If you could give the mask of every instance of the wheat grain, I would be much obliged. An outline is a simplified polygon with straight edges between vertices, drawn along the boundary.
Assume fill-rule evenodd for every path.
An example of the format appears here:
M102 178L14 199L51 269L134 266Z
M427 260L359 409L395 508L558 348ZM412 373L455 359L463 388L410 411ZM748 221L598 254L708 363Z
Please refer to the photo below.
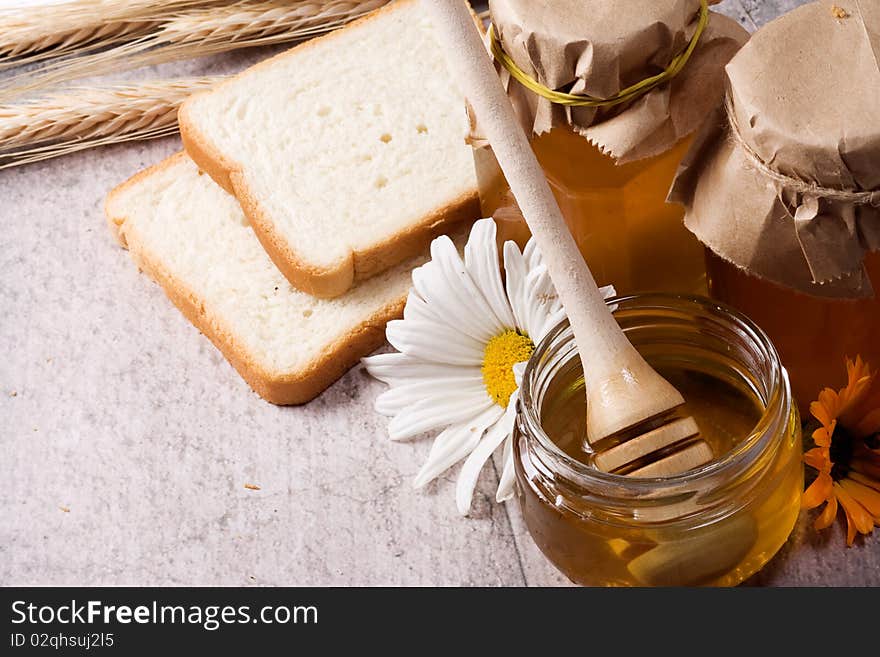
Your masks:
M364 0L359 2L347 0L294 1L276 0L240 0L229 5L173 13L164 21L158 31L104 51L51 64L35 74L14 79L0 87L0 101L7 101L17 96L58 83L88 75L102 75L123 67L132 68L186 58L198 57L239 48L300 40L334 29L385 4L389 0Z
M112 45L126 39L142 36L158 26L169 11L208 6L222 0L168 0L164 3L152 0L75 0L60 5L0 10L0 70L64 55L75 54Z
M45 159L99 145L161 136L174 133L177 128L177 108L192 93L209 88L221 78L207 77L178 80L153 81L140 84L68 89L62 93L55 93L29 103L0 105L0 169L16 165Z

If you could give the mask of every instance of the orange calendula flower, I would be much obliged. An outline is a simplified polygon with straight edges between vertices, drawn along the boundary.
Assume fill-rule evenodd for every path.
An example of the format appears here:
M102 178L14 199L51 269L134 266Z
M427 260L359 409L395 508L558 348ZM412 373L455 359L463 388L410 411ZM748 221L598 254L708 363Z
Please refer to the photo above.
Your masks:
M857 533L870 534L875 525L880 525L880 377L858 356L855 361L847 360L848 382L839 392L826 387L810 407L811 413L821 424L811 435L816 446L805 453L804 462L818 472L816 478L806 490L802 499L802 508L811 509L826 504L814 524L817 531L832 525L840 507L844 511L847 522L847 544L851 546Z

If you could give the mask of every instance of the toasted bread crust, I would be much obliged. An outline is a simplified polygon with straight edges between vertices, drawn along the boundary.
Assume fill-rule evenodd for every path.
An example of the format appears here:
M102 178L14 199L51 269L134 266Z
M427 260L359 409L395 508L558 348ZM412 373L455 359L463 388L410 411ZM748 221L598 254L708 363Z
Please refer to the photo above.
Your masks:
M269 402L280 405L302 404L312 400L338 379L360 359L380 346L385 341L385 327L388 321L402 316L406 299L405 295L385 306L371 316L350 329L343 337L335 341L315 360L296 372L274 373L267 370L253 354L249 353L237 336L226 327L223 317L212 310L199 295L178 280L164 267L161 255L150 252L140 240L135 230L128 230L126 224L127 219L115 205L120 193L187 157L185 153L179 153L137 174L111 191L105 202L105 213L114 233L121 245L129 250L138 267L161 286L169 298L191 323L208 337L257 394Z
M271 218L247 185L243 167L225 156L200 130L191 116L191 106L203 95L213 93L209 90L194 95L183 103L179 111L179 125L185 149L194 162L223 188L238 199L246 216L262 245L274 263L292 285L307 293L320 298L333 298L346 292L358 281L366 279L424 251L434 237L450 230L457 223L478 218L480 214L479 194L476 187L445 206L438 208L415 224L364 251L354 251L333 266L321 267L309 263L291 242L278 231ZM217 89L291 54L335 38L342 30L369 22L403 4L410 4L417 0L397 0L351 23L344 28L311 40L270 58L219 84Z

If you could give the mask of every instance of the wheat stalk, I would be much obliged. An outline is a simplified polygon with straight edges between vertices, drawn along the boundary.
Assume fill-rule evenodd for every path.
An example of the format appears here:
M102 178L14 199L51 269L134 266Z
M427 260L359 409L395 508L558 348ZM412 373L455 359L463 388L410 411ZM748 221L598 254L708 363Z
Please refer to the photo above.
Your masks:
M56 5L33 8L0 10L0 70L62 56L106 47L147 33L158 26L169 11L208 6L222 0L167 0L161 3L154 0L75 0Z
M162 136L174 133L177 129L177 108L191 93L212 87L220 78L215 77L154 81L141 84L69 89L62 93L55 93L29 103L0 105L0 169L46 159L100 145Z
M0 101L7 101L13 97L68 80L85 76L106 74L123 66L131 68L186 58L198 57L239 48L300 40L334 29L384 4L389 0L323 0L313 1L291 0L239 0L228 5L175 13L163 21L158 31L104 51L51 64L36 74L0 86Z

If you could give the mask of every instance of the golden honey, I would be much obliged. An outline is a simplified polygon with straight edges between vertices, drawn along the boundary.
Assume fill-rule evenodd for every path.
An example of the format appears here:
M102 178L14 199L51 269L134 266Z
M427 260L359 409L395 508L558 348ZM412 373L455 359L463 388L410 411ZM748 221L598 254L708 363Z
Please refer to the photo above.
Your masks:
M687 401L679 413L693 417L717 458L708 465L672 478L649 479L602 473L594 468L585 433L586 404L581 367L569 328L563 325L550 333L532 356L524 376L514 450L521 508L529 532L545 555L574 582L586 585L735 585L761 568L785 542L798 516L803 482L800 423L783 368L768 338L745 317L703 299L654 295L621 299L615 317L644 358L680 390Z
M859 354L870 363L880 363L880 298L866 299L834 299L813 297L748 274L707 250L707 265L711 295L736 308L756 321L771 337L790 376L793 390L802 412L806 413L810 403L824 387L840 388L846 383L843 363L846 357L853 358ZM875 291L880 293L880 252L866 255L865 265Z
M688 148L689 139L684 139L668 151L657 156L621 165L568 127L558 127L532 139L532 147L542 166L565 219L591 271L600 285L613 284L619 293L626 294L641 291L658 291L692 293L705 292L705 267L700 242L682 225L683 209L680 205L666 204L665 200L678 165ZM483 216L494 216L504 237L524 244L529 232L515 207L503 179L498 176L480 175Z
M736 382L727 381L701 370L698 362L685 367L677 363L671 365L652 361L653 368L676 388L685 397L685 404L674 411L677 417L693 417L700 429L700 437L706 441L714 454L723 454L732 450L757 425L764 409L753 392ZM570 457L583 463L593 465L593 450L586 448L586 429L582 419L586 417L586 400L583 376L573 370L569 378L554 380L548 392L546 405L542 410L542 426L554 443Z

